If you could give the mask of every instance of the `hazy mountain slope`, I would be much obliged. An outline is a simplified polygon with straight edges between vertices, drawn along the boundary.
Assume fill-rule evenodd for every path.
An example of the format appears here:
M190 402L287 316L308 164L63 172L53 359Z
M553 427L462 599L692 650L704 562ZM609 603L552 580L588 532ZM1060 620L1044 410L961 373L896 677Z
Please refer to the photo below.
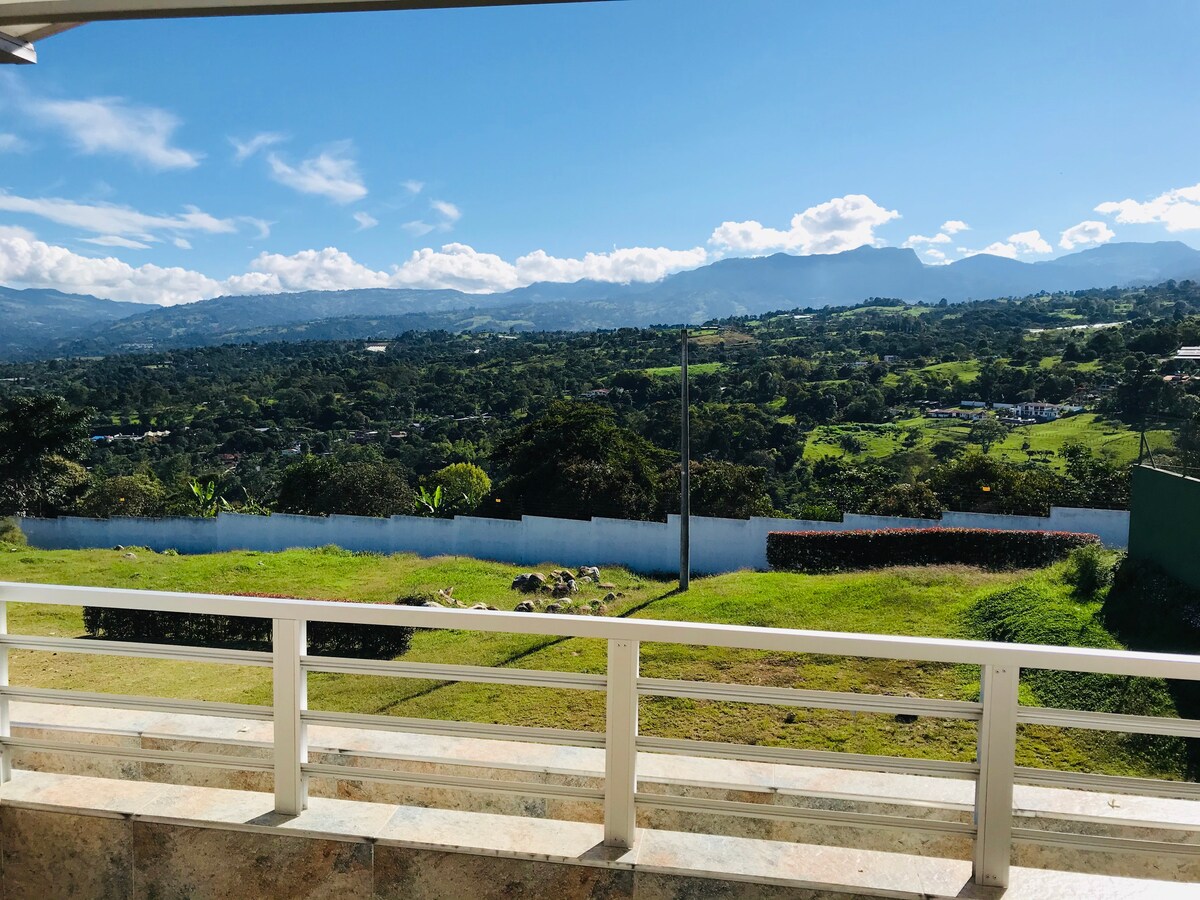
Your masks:
M55 290L37 289L18 290L0 286L0 358L17 358L45 344L73 338L101 328L122 318L144 312L148 309L144 304L120 303L87 296L65 294Z
M450 290L379 289L226 297L181 306L149 308L47 292L0 292L0 296L33 294L25 301L16 327L5 329L0 354L9 357L31 353L99 354L146 348L174 348L256 340L377 337L411 329L584 329L690 322L797 307L853 304L870 297L891 297L914 301L958 301L1100 287L1137 285L1200 277L1200 252L1178 242L1110 244L1043 262L1028 263L990 255L976 255L945 266L923 265L912 249L864 247L838 254L726 259L649 284L619 285L588 281L565 284L544 283L486 296Z

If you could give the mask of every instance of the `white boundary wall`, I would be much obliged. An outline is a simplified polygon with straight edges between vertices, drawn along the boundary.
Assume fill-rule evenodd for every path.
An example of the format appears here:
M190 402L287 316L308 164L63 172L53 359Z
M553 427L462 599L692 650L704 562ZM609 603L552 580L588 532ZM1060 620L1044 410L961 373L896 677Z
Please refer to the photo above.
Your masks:
M348 516L313 517L279 514L265 517L223 513L216 518L21 519L20 524L32 546L43 549L75 549L141 545L159 551L170 549L189 554L239 550L271 551L334 544L350 550L387 553L410 552L424 556L461 555L531 566L549 562L573 566L615 564L644 572L675 572L679 566L679 516L671 516L666 523L599 518L576 520L526 516L519 520L460 517L445 519L399 516L388 519ZM879 529L893 527L966 527L1010 530L1027 529L1095 533L1111 548L1127 547L1130 514L1126 511L1053 507L1049 518L946 512L940 521L848 514L841 523L770 518L734 519L692 517L691 527L693 572L708 574L748 569L766 569L766 534L775 531Z

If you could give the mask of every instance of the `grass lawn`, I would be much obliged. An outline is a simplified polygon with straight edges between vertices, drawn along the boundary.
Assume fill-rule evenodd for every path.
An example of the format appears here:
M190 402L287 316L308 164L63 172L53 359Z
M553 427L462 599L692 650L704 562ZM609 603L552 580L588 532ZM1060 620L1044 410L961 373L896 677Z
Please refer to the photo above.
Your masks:
M970 637L966 613L981 595L1034 578L1063 590L1060 569L1037 574L942 566L827 575L742 572L695 580L688 594L673 594L674 583L644 578L621 569L605 568L602 575L623 595L609 614L648 618L841 631L950 637ZM0 580L226 593L255 592L385 603L402 594L453 586L456 598L511 609L522 597L508 587L520 567L465 558L357 555L335 550L172 556L137 549L133 560L116 551L39 551L22 548L0 552ZM971 723L923 718L909 725L882 715L645 697L641 702L642 732L651 735L957 760L974 758L975 727ZM645 676L972 700L979 690L975 667L649 644L643 646L642 671ZM310 675L310 707L319 709L594 730L603 730L604 697L591 692L354 676ZM270 703L270 676L267 670L107 657L13 651L13 684L249 703ZM407 660L604 673L606 649L600 641L445 630L416 632ZM1021 737L1018 754L1020 763L1149 775L1149 768L1084 734L1044 728ZM11 632L73 636L83 635L80 609L12 604L9 615Z
M1003 441L995 445L991 452L1011 461L1025 461L1027 457L1021 448L1027 439L1032 450L1048 450L1056 453L1067 443L1078 443L1087 447L1095 454L1115 464L1126 464L1137 460L1140 434L1123 424L1103 423L1096 414L1084 413L1050 422L1013 429ZM1173 435L1168 431L1156 430L1148 432L1148 438L1154 450L1167 450L1173 447ZM1061 460L1054 460L1055 464L1061 464Z
M710 362L706 363L689 363L689 375L706 374L711 374L724 369L726 365L720 362ZM681 366L666 366L662 367L654 367L643 370L646 374L652 377L679 377L681 370Z
M970 431L969 423L956 420L915 417L881 425L835 425L817 426L810 432L803 456L809 460L832 457L853 460L880 459L905 449L904 436L912 428L920 429L921 437L911 449L928 449L941 441L951 441L965 445ZM1123 424L1112 424L1091 413L1083 413L1055 421L1012 429L1006 437L990 449L990 454L1012 462L1028 462L1023 446L1028 440L1030 450L1057 452L1068 443L1079 443L1089 448L1094 454L1115 464L1127 464L1137 460L1140 434ZM1152 448L1157 451L1168 451L1175 445L1172 433L1165 430L1152 430L1147 432ZM863 446L861 451L849 453L842 449L838 439L845 434L853 434ZM1064 462L1056 456L1048 461L1051 466L1061 469Z
M977 360L965 360L933 364L916 370L923 373L938 374L953 378L957 378L969 383L977 380L982 364Z

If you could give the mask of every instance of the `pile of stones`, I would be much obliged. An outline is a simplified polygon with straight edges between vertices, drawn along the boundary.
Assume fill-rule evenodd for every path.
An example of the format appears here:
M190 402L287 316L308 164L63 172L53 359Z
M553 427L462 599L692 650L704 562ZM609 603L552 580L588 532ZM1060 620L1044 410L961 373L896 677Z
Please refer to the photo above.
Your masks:
M515 607L516 612L541 612L567 614L603 615L607 613L608 606L622 596L614 592L616 585L602 582L599 568L594 566L582 566L575 572L565 569L551 571L549 576L540 572L523 573L514 578L510 588L526 594L549 595L549 601L543 595L524 600ZM574 600L573 596L582 590L584 586L608 590L604 598L585 601Z

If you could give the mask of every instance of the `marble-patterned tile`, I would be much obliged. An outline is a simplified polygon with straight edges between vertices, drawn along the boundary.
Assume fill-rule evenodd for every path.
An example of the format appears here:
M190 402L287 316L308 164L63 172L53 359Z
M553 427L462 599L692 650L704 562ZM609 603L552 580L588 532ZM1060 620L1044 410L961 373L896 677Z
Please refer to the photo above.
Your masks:
M379 842L431 848L469 848L477 851L534 856L546 859L586 859L593 855L603 840L603 828L596 824L547 820L445 810L398 807L388 825L379 832ZM628 854L626 865L632 865L632 855Z
M803 845L711 835L651 831L641 833L636 862L637 869L668 874L733 878L737 880L759 880L817 889L867 893L884 891L884 896L924 897L917 866L941 861L923 860L901 854L813 845Z
M160 821L197 820L208 823L234 825L245 824L274 813L274 794L202 787L174 785L164 787L157 798L140 810L141 817Z
M633 900L633 875L632 871L461 853L449 853L380 845L375 848L375 899L380 900L509 900L516 898L555 900Z
M651 873L635 872L634 891L634 900L878 900L878 894L869 895L840 892L832 892L787 886L728 881Z
M372 848L370 843L326 840L221 829L196 828L137 821L133 822L133 872L135 897L161 900L368 900L372 895Z
M310 797L308 807L297 816L286 816L274 812L257 818L246 824L276 828L283 832L318 835L335 835L341 837L372 840L380 834L393 818L396 808L386 804L357 802L319 797Z
M161 796L162 786L150 783L19 770L14 770L12 780L0 787L0 803L44 807L54 807L66 810L131 815L145 808Z
M133 896L132 863L132 824L127 818L73 815L0 805L0 843L3 847L4 859L2 888L4 897L19 900L38 898L70 898L74 900L124 900Z

